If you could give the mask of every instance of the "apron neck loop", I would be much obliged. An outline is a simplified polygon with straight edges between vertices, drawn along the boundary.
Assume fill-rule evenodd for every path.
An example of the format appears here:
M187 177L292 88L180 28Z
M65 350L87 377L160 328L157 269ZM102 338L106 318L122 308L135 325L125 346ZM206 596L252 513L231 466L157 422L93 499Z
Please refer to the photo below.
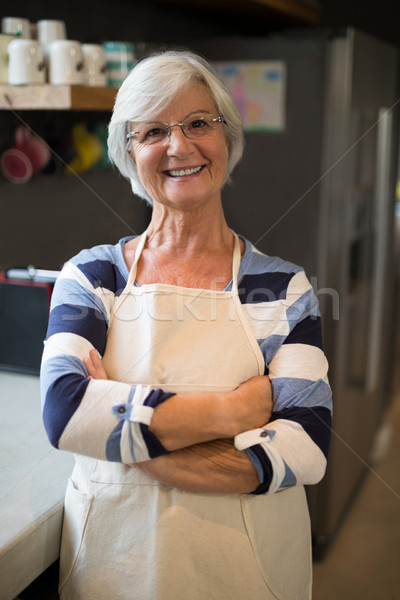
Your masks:
M240 267L241 257L241 251L240 246L239 239L236 233L232 230L231 230L234 237L233 262L232 263L232 291L234 295L237 295L238 272ZM144 247L147 239L148 232L146 229L141 236L137 247L135 253L134 261L132 266L130 272L128 280L127 285L131 285L135 282L138 262Z

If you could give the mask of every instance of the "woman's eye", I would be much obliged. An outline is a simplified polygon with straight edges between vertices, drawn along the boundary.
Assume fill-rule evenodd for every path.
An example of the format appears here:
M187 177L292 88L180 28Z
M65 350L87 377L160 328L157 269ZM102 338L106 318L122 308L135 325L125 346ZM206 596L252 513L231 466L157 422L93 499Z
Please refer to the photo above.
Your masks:
M197 119L190 122L190 128L193 129L203 128L208 126L208 123L203 119Z
M165 135L165 129L164 129L160 127L155 127L153 128L152 128L145 133L145 138L162 137Z

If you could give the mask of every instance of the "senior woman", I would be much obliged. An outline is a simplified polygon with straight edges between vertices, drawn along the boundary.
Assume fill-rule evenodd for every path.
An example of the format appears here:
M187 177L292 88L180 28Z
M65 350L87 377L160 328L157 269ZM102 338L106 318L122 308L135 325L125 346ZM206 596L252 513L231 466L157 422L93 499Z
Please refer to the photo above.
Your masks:
M209 600L308 599L311 593L310 527L303 485L317 483L324 475L330 430L331 396L327 378L327 363L322 349L317 301L301 267L262 254L228 227L221 204L221 190L242 154L243 138L240 116L231 97L208 63L191 52L165 52L139 61L119 89L109 128L109 155L122 174L130 180L133 192L153 205L149 228L141 235L83 251L66 263L55 286L42 364L43 419L52 445L76 453L76 465L67 488L61 552L60 594L62 599Z

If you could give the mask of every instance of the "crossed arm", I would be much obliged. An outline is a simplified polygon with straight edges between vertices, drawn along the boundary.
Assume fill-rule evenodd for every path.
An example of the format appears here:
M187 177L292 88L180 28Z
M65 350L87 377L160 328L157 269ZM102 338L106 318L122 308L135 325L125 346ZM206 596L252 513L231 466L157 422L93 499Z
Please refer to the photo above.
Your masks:
M272 394L269 377L263 376L250 379L232 392L192 395L179 394L171 397L155 409L149 429L160 441L169 453L150 460L130 465L135 468L139 468L152 478L165 485L191 491L222 493L248 493L253 491L259 486L259 479L255 469L246 452L236 450L233 443L233 437L243 431L257 427L261 427L269 421L272 411ZM96 350L92 350L84 362L90 377L94 379L109 379Z

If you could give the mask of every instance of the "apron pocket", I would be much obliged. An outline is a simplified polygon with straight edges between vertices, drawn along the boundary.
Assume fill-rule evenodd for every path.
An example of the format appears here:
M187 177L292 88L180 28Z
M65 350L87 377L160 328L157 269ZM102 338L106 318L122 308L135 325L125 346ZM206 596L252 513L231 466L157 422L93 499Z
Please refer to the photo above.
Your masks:
M78 489L70 477L67 487L65 500L60 559L60 591L68 580L75 566L81 548L90 510L92 504L93 496L83 492Z
M254 555L265 582L278 599L293 600L309 600L311 596L311 538L309 513L303 486L297 486L269 495L241 495L243 516L249 539L252 546Z
M157 481L151 478L138 468L119 463L103 461L97 461L97 462L90 477L90 482L102 484L131 485L140 485L157 486L160 484Z

